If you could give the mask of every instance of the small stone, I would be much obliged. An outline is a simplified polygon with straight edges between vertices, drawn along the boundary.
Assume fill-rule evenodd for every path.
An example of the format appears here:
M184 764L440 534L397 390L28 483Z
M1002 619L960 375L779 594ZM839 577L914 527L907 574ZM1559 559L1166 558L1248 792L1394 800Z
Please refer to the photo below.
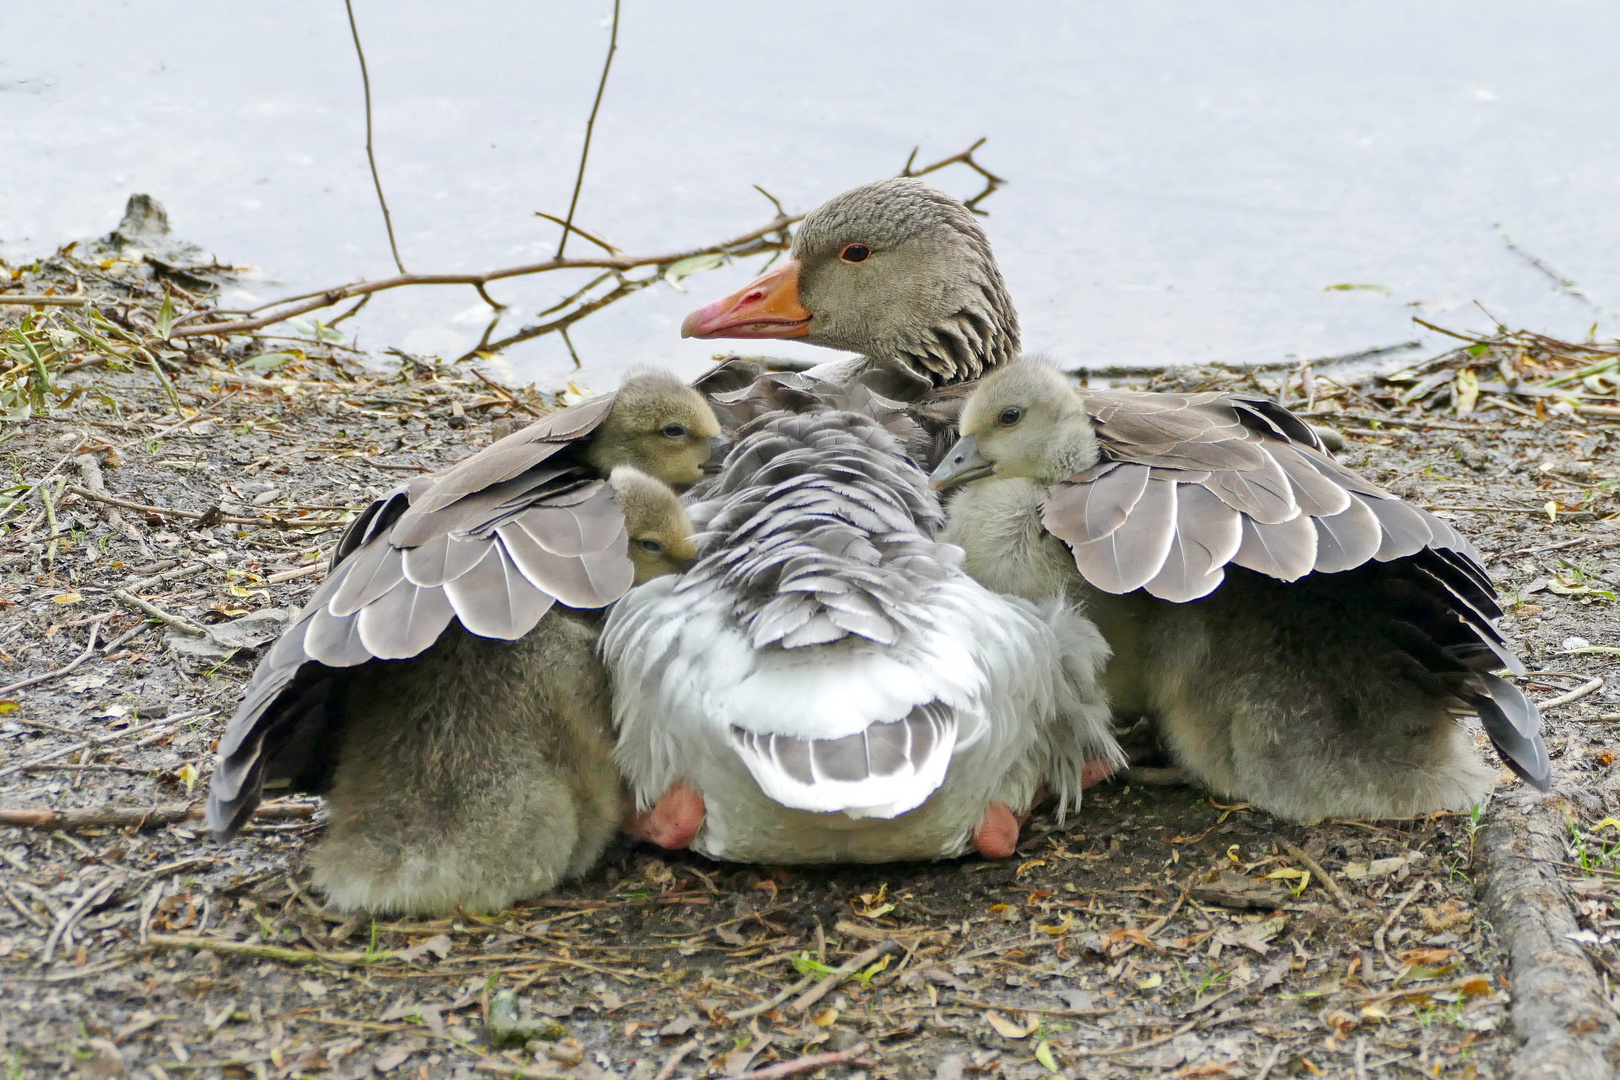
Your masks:
M1567 652L1572 652L1576 650L1590 647L1590 640L1577 636L1571 636L1564 639L1562 643L1562 649Z

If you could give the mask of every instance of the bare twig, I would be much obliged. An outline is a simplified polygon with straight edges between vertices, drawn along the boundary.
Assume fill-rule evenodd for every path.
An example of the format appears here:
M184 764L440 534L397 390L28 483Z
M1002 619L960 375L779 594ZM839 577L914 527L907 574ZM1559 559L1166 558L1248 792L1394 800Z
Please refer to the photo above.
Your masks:
M913 151L900 175L908 177L920 177L954 164L964 164L983 178L985 186L979 193L964 201L964 206L972 212L981 216L986 213L978 208L978 204L992 194L1001 186L1006 183L1005 179L991 172L976 161L973 154L988 140L982 136L965 150L918 169L913 169L917 148Z
M573 1074L537 1066L528 1066L501 1059L491 1059L472 1063L473 1070L480 1072L499 1073L514 1080L569 1080Z
M53 957L56 949L66 935L70 933L74 923L93 907L103 902L128 880L122 871L112 870L94 885L86 888L75 902L58 920L47 937L39 961L41 966L48 965Z
M1331 874L1316 860L1302 849L1290 842L1284 841L1282 846L1289 856L1304 866L1335 898L1338 904L1346 911L1352 910L1355 905L1348 894Z
M91 625L88 642L84 650L70 662L55 670L0 687L0 695L8 694L24 688L40 684L69 673L82 664L94 651L98 634L103 623L108 616L104 616L95 620Z
M0 767L0 777L23 771L82 750L100 746L136 734L147 734L149 738L159 737L154 734L182 722L205 714L200 711L184 713L128 728L108 735L87 738L46 753L27 762ZM144 745L147 740L143 740L134 746Z
M417 285L453 285L482 286L498 280L566 269L603 269L624 271L642 267L664 265L697 255L712 254L742 255L768 249L764 247L746 251L735 250L776 233L801 220L803 214L776 218L767 224L726 241L683 251L647 256L620 255L579 258L557 258L481 273L419 274L406 273L389 278L353 282L324 291L285 298L257 309L282 308L267 314L239 320L175 328L171 338L238 333L253 330L351 298L399 287Z
M1133 1053L1169 1042L1190 1030L1202 1021L1203 1017L1199 1015L1181 1025L1165 1035L1120 1046L1096 1049L1072 1048L1067 1052L1079 1057L1108 1057L1125 1054Z
M159 948L196 948L224 955L244 956L293 964L329 963L334 964L369 964L393 959L397 956L393 950L320 952L258 943L230 941L197 936L150 933L147 938L147 944Z
M699 1039L692 1038L683 1043L674 1050L663 1066L655 1076L653 1080L671 1080L680 1064L685 1057L700 1046Z
M870 1047L868 1043L862 1042L843 1050L803 1056L735 1075L731 1080L778 1080L838 1064L853 1063L857 1064L868 1063L864 1057Z
M131 827L137 829L154 829L184 821L199 820L206 816L205 802L159 806L61 810L38 808L0 808L0 825L49 829L73 829L103 827ZM255 808L252 817L256 820L297 820L312 817L317 809L314 803L268 803Z
M620 0L614 0L609 47L606 54L592 107L588 119L571 199L563 225L563 231L556 254L559 259L563 256L570 233L574 231L572 224L581 191L596 120L603 97L615 53L620 16Z
M249 517L219 513L212 511L194 511L154 506L135 502L95 491L75 485L67 485L65 490L83 498L156 516L206 521L216 524L240 524L279 528L336 527L344 522L324 519L308 521L293 521L272 517Z
M1604 685L1604 679L1600 676L1587 677L1577 673L1565 672L1539 671L1530 673L1530 677L1566 677L1581 678L1585 680L1582 685L1550 699L1536 703L1538 710L1544 714L1553 709L1573 702L1588 696Z
M784 989L770 999L748 1007L728 1012L725 1015L728 1020L739 1021L763 1014L779 1007L789 999L807 989L815 980L814 975L807 975L798 982Z
M185 618L166 611L124 589L114 589L111 595L125 604L182 632L193 636L204 637L208 636L208 631L203 627Z
M1419 880L1398 902L1389 915L1374 933L1373 942L1378 951L1387 961L1388 957L1386 942L1386 935L1410 903L1420 894L1427 884L1427 880Z
M789 1009L801 1017L814 1005L849 978L887 954L901 948L898 942L890 939L870 947L828 975L793 1002Z
M1267 1080L1280 1058L1283 1051L1282 1043L1274 1043L1266 1060L1255 1075L1254 1080Z
M372 177L384 220L391 252L397 268L402 275L407 272L400 257L391 220L391 216L380 179L373 148L373 123L370 84L366 61L351 0L344 0L362 78L366 132L365 147Z
M63 296L20 294L0 294L0 305L13 304L32 306L85 306L92 302L90 297L82 296Z

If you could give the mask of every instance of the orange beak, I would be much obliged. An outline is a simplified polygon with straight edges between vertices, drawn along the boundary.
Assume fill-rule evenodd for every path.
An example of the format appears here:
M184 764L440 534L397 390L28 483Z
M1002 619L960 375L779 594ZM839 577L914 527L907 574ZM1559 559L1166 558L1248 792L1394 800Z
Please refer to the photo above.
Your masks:
M682 323L682 338L794 338L807 336L810 316L801 306L799 290L799 263L790 258L737 292L699 308L688 315Z

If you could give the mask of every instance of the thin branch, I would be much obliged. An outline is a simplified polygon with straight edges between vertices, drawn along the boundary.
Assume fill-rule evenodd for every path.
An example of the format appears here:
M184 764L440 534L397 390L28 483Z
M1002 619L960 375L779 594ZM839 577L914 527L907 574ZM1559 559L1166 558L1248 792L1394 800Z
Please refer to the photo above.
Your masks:
M542 211L534 211L535 215L562 226L566 230L574 233L609 253L615 255L620 253L620 249L590 233L571 221Z
M13 304L32 306L86 306L92 302L92 298L84 296L63 296L24 294L0 294L0 305Z
M373 149L373 126L370 84L366 61L351 0L344 0L362 77L366 128L366 152L375 188L384 220L392 256L401 275L407 273L400 256Z
M27 687L34 686L69 673L78 667L93 653L101 626L108 616L101 616L91 624L89 639L84 651L64 666L49 672L0 687L0 695L6 695Z
M154 516L205 521L214 524L238 524L280 528L318 528L333 527L345 523L337 520L323 519L304 521L292 521L271 517L249 517L217 513L213 510L201 512L156 506L140 503L69 484L63 489L82 498Z
M916 170L912 168L918 150L913 151L900 175L908 177L920 177L942 169L953 164L964 164L984 178L985 186L979 193L964 201L964 205L972 212L982 216L986 213L978 208L978 204L991 195L1001 186L1007 183L1005 179L991 172L976 161L974 153L987 141L987 137L981 137L963 151Z
M206 814L206 803L200 802L152 806L56 810L44 808L0 808L0 825L46 829L74 829L100 827L131 827L137 829L153 829L184 821L201 820ZM318 807L313 803L268 803L255 808L251 817L256 820L298 820L313 817Z
M586 129L572 196L563 226L563 231L556 254L558 259L563 256L569 236L573 229L572 223L581 191L597 115L602 101L616 47L620 15L620 0L614 0L610 41Z
M684 251L648 256L608 256L584 258L557 258L481 273L429 274L403 274L388 278L354 282L318 293L303 294L266 305L283 309L247 319L191 326L172 330L171 338L238 333L254 330L355 297L404 286L419 285L448 285L483 286L493 281L565 269L603 269L624 271L641 267L664 265L697 255L718 253L731 255L752 254L733 250L776 233L801 220L803 214L775 218L765 225L718 244L712 244Z
M799 1057L736 1075L732 1080L779 1080L804 1073L816 1071L833 1065L849 1063L871 1065L870 1061L864 1057L870 1047L868 1043L862 1042L846 1049Z

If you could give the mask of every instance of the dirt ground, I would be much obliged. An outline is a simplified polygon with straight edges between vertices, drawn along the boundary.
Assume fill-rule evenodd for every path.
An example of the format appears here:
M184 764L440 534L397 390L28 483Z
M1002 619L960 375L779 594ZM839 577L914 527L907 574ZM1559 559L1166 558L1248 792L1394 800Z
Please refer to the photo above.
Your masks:
M33 294L69 282L103 299L82 308L0 306L1 361L16 388L36 358L51 373L42 411L0 427L0 812L0 956L0 1076L313 1077L681 1077L823 1075L846 1077L1490 1077L1534 1068L1537 1047L1578 1044L1601 1066L1614 1045L1620 838L1611 727L1620 717L1610 658L1620 651L1617 417L1602 372L1565 384L1577 398L1494 391L1494 379L1552 379L1615 353L1561 352L1526 334L1473 346L1399 376L1344 386L1304 368L1260 384L1346 436L1345 461L1451 521L1486 553L1543 712L1558 788L1543 798L1510 781L1476 814L1296 827L1148 774L1095 788L1064 826L1037 816L1014 859L820 870L730 866L620 842L588 880L494 918L375 922L329 914L308 887L301 856L323 824L314 801L275 802L232 844L215 845L196 820L217 739L262 646L314 588L344 519L401 478L445 464L554 404L533 393L496 388L466 368L411 359L368 369L330 338L192 338L172 350L153 344L165 293L175 321L204 304L213 272L91 247L0 277L0 288ZM1526 990L1560 949L1568 966L1558 983L1589 1011L1540 1020ZM1245 385L1253 375L1198 371L1160 385ZM1493 829L1500 847L1541 835L1540 854L1486 856ZM1531 869L1547 877L1539 893L1513 884Z

